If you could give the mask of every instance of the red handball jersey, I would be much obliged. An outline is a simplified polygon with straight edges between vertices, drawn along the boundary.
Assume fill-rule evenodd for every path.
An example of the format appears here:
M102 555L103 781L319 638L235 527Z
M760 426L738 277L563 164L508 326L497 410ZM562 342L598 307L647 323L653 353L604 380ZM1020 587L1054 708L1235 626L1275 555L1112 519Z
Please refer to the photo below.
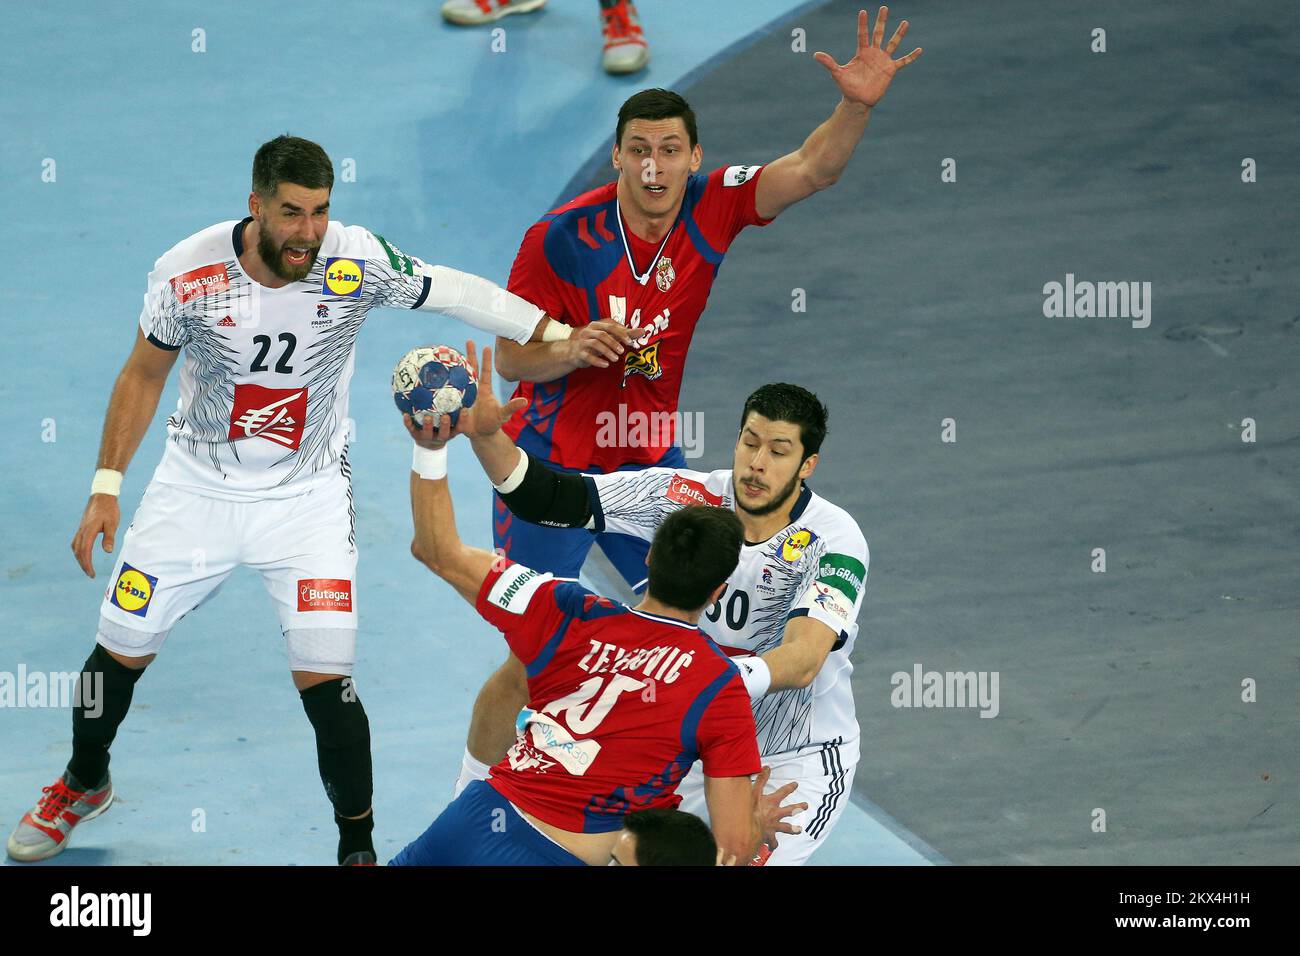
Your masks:
M512 268L507 290L544 309L547 314L576 328L601 319L612 319L645 332L637 348L626 353L622 364L580 369L549 383L520 383L514 394L530 400L525 412L504 426L508 434L529 453L564 468L608 473L628 464L655 464L675 442L678 398L689 345L722 260L735 236L746 226L768 224L756 212L755 193L762 166L732 166L689 177L680 213L662 246L642 240L629 231L618 209L615 182L599 187L550 212L527 231Z
M750 699L735 666L696 626L631 609L571 583L513 563L489 573L476 600L479 613L503 632L512 651L525 663L532 715L505 759L492 768L488 783L520 809L551 825L573 832L606 833L620 828L624 814L647 808L675 808L680 802L675 787L699 758L708 777L731 777L755 774L761 768Z

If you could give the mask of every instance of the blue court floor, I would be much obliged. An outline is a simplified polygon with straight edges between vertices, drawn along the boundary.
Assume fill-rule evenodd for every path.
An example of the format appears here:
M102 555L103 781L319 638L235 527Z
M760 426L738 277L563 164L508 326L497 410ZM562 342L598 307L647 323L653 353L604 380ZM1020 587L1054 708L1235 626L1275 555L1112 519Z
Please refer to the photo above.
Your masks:
M333 195L333 218L367 225L422 258L504 281L521 235L613 133L616 108L634 90L704 76L757 31L797 9L789 0L710 1L644 0L641 11L654 56L648 72L625 80L601 73L595 0L554 0L542 14L503 21L505 51L492 52L490 33L446 27L432 3L360 0L323 13L241 0L207 6L144 0L124 6L25 4L8 11L0 78L0 199L6 214L0 288L0 459L7 484L0 494L0 671L75 671L90 651L110 556L98 553L94 582L80 574L67 547L84 506L110 387L130 347L147 275L155 258L180 239L212 223L244 216L252 153L261 142L286 131L320 141L343 171ZM336 836L317 772L312 732L292 685L272 607L255 575L241 570L214 601L185 619L140 683L112 753L117 802L108 814L78 830L58 864L315 864L332 862ZM450 798L474 694L505 653L498 634L409 556L408 442L387 393L391 366L410 346L432 342L464 343L465 328L449 320L378 311L361 337L352 394L354 480L361 559L358 590L362 624L356 682L369 713L374 741L376 844L385 859L422 830ZM0 830L7 834L69 758L71 721L67 708L0 708ZM817 863L923 863L939 858L873 807L854 805ZM452 486L464 538L490 547L488 485L464 447L453 453ZM162 450L164 410L135 457L123 491L123 531ZM775 78L753 81L756 104L779 89ZM161 408L175 404L174 376Z

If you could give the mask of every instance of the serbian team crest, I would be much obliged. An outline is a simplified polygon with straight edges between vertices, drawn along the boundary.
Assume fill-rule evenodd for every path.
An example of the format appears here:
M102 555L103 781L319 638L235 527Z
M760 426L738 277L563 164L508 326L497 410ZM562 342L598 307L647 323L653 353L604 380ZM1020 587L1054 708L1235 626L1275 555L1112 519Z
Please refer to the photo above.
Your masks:
M661 292L668 292L675 278L677 277L670 258L662 257L656 267L656 284Z
M273 389L254 384L236 384L228 438L233 441L255 437L262 438L292 450L297 450L301 441L307 409L307 389Z

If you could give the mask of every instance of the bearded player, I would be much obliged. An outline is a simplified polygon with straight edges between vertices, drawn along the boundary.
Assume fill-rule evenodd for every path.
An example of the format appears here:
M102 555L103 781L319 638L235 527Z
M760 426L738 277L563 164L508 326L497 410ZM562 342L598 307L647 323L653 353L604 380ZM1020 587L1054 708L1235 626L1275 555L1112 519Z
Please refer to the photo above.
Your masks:
M135 685L179 619L211 598L239 564L256 568L276 606L295 685L315 732L320 774L339 829L338 862L374 864L370 737L367 716L351 682L357 629L357 559L347 447L348 395L357 335L371 308L384 307L443 312L517 343L569 330L547 320L540 309L478 277L409 257L379 235L329 220L333 165L320 145L283 135L261 146L254 159L248 218L211 225L165 252L151 274L134 346L110 398L92 493L72 545L79 565L93 579L92 551L101 533L105 552L114 551L122 476L153 417L169 371L184 347L180 400L169 420L166 449L123 541L100 611L96 645L81 671L103 685L103 714L74 707L72 759L8 839L8 855L20 861L42 860L63 851L73 826L108 809L115 793L108 769L110 745L129 708Z
M920 56L920 48L897 60L891 59L909 25L903 20L887 45L882 45L888 8L881 7L871 36L866 11L859 12L856 55L843 67L823 52L814 56L830 73L842 96L834 111L797 150L768 164L731 166L700 175L703 159L693 112L680 95L652 89L634 95L620 109L611 156L618 180L582 195L546 215L526 232L507 286L576 330L567 342L521 344L497 341L497 371L520 383L514 395L528 400L526 411L507 426L508 434L528 453L556 470L602 473L650 467L684 468L685 461L673 430L682 375L693 332L727 248L745 226L767 224L789 206L837 182L896 72ZM646 543L611 530L599 535L519 523L495 495L493 528L496 547L516 561L566 577L576 577L595 542L634 589L644 586ZM512 657L487 680L475 703L457 789L485 774L512 743L514 719L526 696L521 665ZM646 423L666 422L668 427L620 436L601 425L624 416Z

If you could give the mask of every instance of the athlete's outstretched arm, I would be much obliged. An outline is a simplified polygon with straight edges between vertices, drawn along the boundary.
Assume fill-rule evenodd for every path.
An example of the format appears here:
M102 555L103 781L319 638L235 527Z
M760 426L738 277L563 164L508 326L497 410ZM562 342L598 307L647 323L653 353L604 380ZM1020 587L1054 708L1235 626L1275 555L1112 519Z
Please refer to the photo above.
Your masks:
M429 279L426 296L419 306L420 310L441 312L458 319L473 327L497 335L521 348L520 342L539 345L562 345L572 334L572 328L545 315L544 310L484 278L447 267L420 262L416 273Z
M898 60L891 58L908 27L908 21L902 21L887 45L882 47L888 8L881 6L876 20L874 36L869 33L867 11L859 12L857 52L851 60L842 66L823 51L813 57L826 68L841 91L843 97L828 120L818 126L799 149L772 162L763 170L756 187L756 210L761 217L769 220L791 205L835 183L847 165L857 144L865 132L872 110L885 94L898 70L915 60L921 53L920 47Z
M138 328L135 344L113 388L104 424L97 468L125 472L153 418L168 375L176 360L180 350L165 349L151 343ZM71 547L82 570L91 578L95 577L92 559L94 543L102 532L104 552L112 553L120 514L117 494L91 494Z
M410 492L415 531L411 549L413 556L446 581L463 597L472 604L476 602L478 593L496 558L492 553L465 545L458 535L446 476L433 480L423 478L413 470L410 479Z

